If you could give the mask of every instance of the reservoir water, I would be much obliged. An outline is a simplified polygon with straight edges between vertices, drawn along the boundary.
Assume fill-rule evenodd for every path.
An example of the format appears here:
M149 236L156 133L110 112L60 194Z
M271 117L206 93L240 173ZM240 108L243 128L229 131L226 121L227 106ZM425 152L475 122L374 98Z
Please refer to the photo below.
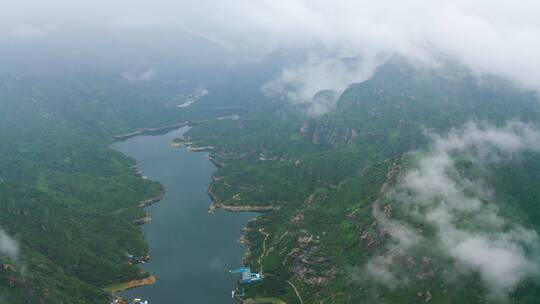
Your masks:
M153 180L159 181L167 190L163 200L145 209L151 214L152 221L141 228L150 247L151 261L140 266L158 278L157 282L152 285L122 292L122 296L130 300L136 297L148 300L150 304L177 303L197 303L214 304L235 303L230 296L235 284L236 277L229 274L228 270L239 266L245 249L238 241L248 220L257 215L252 213L230 213L219 209L213 214L208 214L207 209L210 203L207 191L212 175L216 168L208 159L206 153L189 151L185 148L178 149L170 146L168 141L181 135L189 128L182 128L163 135L155 136L138 136L123 142L113 143L113 148L135 159L144 175Z

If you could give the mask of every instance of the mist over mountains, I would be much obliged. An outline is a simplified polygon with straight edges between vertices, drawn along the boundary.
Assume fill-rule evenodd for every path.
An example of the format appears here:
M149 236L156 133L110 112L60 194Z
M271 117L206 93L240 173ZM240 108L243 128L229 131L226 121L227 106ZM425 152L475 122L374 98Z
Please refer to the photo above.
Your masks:
M110 148L113 141L143 134L157 137L179 126L190 126L181 138L171 139L171 145L205 152L217 168L206 188L213 201L209 209L264 211L244 227L242 240L248 251L240 263L261 274L260 284L232 286L240 303L496 303L529 304L540 298L540 206L540 100L540 65L535 58L540 52L540 3L533 1L406 0L358 1L287 0L113 1L23 0L3 3L0 12L0 302L33 304L54 303L108 303L118 297L116 286L152 277L136 264L153 251L137 224L148 220L146 205L159 199L167 188L142 176L134 160ZM205 264L218 274L223 266L218 257Z
M324 1L265 1L254 3L250 1L184 1L177 3L165 0L158 1L149 6L143 2L118 1L113 4L98 1L78 3L62 0L40 3L27 0L17 4L7 3L1 14L0 37L4 44L23 48L52 49L53 54L70 57L66 53L58 54L59 50L70 50L71 54L98 54L102 57L119 59L125 55L151 53L154 59L161 55L185 56L192 49L202 50L206 61L218 57L216 63L225 61L222 52L232 52L235 60L248 57L255 58L279 48L315 48L336 54L336 58L361 56L368 57L378 53L396 54L436 65L440 56L454 58L479 74L490 73L503 76L529 88L538 88L540 69L530 58L540 51L540 26L533 12L538 4L533 1L516 5L509 1L490 2L486 1L433 1L428 4L421 1L383 1L376 4L368 1L335 1L329 10ZM197 39L206 41L211 48L194 43ZM185 33L194 38L188 42ZM11 60L18 56L12 52ZM213 47L218 53L211 53Z

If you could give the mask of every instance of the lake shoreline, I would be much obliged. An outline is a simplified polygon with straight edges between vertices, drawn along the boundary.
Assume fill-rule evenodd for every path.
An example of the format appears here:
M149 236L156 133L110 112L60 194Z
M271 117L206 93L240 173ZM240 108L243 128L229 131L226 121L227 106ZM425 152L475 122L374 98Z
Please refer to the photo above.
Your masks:
M139 202L136 207L139 208L144 208L152 205L161 201L163 198L166 192L166 189L160 183L160 185L162 188L159 193L158 196L152 197L145 200Z
M111 286L105 288L105 291L106 290L113 295L119 292L140 287L147 286L154 284L157 280L156 276L150 275L149 276L144 278L138 279L129 280L129 281L112 284Z
M153 128L140 128L134 131L122 134L112 135L112 142L120 142L125 141L134 137L142 135L162 135L175 130L185 127L191 127L208 122L212 120L234 119L238 119L239 115L235 114L230 115L217 117L198 120L189 120L181 122Z
M111 285L116 287L114 288L106 288L106 290L111 290L114 296L119 296L123 298L128 298L133 296L142 297L148 299L152 299L152 293L154 298L155 299L168 299L167 294L160 295L156 295L157 290L161 290L164 286L175 282L176 278L171 278L168 272L163 273L163 270L156 268L156 265L159 265L165 261L165 262L169 261L162 258L156 259L155 254L152 260L153 262L144 266L143 269L151 275L147 278L141 279L137 279ZM159 175L157 177L155 173L152 173L153 169L156 166L152 163L150 163L151 168L148 165L148 160L145 168L145 163L143 159L139 159L136 155L132 154L129 149L123 149L113 148L130 157L135 159L137 163L136 170L140 166L142 170L139 170L142 176L142 171L152 179L160 184L162 188L158 195L153 197L150 197L139 202L136 205L137 208L143 208L149 207L154 204L159 202L165 198L165 199L170 201L171 197L167 198L164 194L171 192L172 197L176 197L178 192L178 188L171 188L171 182L166 180L161 179ZM144 133L131 136L133 133L127 134L131 137L139 137L139 135L155 135L148 137L150 141L144 140L144 144L135 145L135 147L141 147L147 146L151 147L156 145L148 144L149 143L156 142L156 139L165 137L167 138L167 142L163 140L164 147L174 147L174 145L171 145L172 136L182 136L180 135L173 135L179 133L170 133L176 130L171 130L161 134L146 134ZM244 246L242 246L243 248L237 253L228 254L227 259L232 260L232 261L220 268L224 269L225 278L226 277L230 277L226 272L227 269L231 269L231 267L236 267L237 263L233 261L237 258L240 263L242 258L242 253L246 250ZM152 217L156 217L156 223L163 221L163 211L159 212L157 210L159 209L151 209L152 211L145 215L144 220L138 221L138 224L144 224L149 222L150 217L149 213L151 213ZM160 278L159 287L155 287L152 289L145 289L128 292L127 294L121 293L124 291L135 288L154 284L157 280L155 275L153 274L157 274ZM228 289L227 285L230 283L223 282L218 284L217 286L222 286L214 289L217 291L213 293L213 297L224 295L223 300L227 299L228 292L218 291L218 290L223 288ZM242 220L246 216L242 216L237 219L231 220L234 222L239 223L240 227L234 228L237 232L246 226L246 219ZM203 150L207 151L213 149L210 147L203 147L203 149L192 149L188 146L186 146L184 152L178 151L182 153L186 153L186 151L193 152L204 152L202 151L196 151L199 150ZM145 240L146 242L150 241L150 251L158 250L159 253L160 247L152 247L152 239L148 240L147 229L146 227L144 234ZM217 222L219 226L219 221L223 221L223 214L217 216L217 218L213 217L209 218L209 221ZM188 123L175 124L175 129L180 129L189 127ZM212 175L209 175L204 187L206 188L208 186L212 183ZM190 173L185 172L179 171L189 179L193 178ZM236 236L229 241L226 241L228 244L229 242L234 249L234 240L238 237ZM120 145L125 145L121 142L129 142L126 140L117 140L114 142L119 142ZM210 164L214 163L212 161L205 157L202 157ZM240 211L233 208L222 208L231 211ZM217 246L222 246L219 248L226 248L223 246L230 246L230 245L224 243L224 244ZM207 197L207 189L204 189L202 193ZM207 207L202 206L204 214L207 214L206 209ZM257 208L253 208L252 210L257 211L264 211ZM217 166L213 165L210 165L214 171ZM234 227L239 224L231 224L226 225L233 225L229 227ZM227 240L228 238L226 233L223 239ZM176 264L171 264L171 267L177 267ZM186 131L177 131L181 134ZM166 165L162 167L168 170ZM178 177L176 177L175 184L178 180ZM168 162L172 167L174 163L170 163ZM177 171L179 170L171 169L171 171ZM153 265L149 268L147 266L151 264ZM136 142L141 140L135 139L135 143ZM151 129L152 132L157 129ZM160 160L164 159L158 156ZM198 286L204 286L203 283ZM128 148L131 144L127 144ZM251 211L247 209L243 211ZM230 223L229 219L226 223ZM175 155L179 152L174 152ZM201 156L196 157L201 159ZM170 125L165 127L171 127ZM162 227L165 224L161 224ZM150 230L156 230L154 228ZM213 262L211 259L209 262ZM197 153L191 154L196 155ZM253 215L248 214L247 216ZM212 203L212 200L209 201ZM168 204L166 205L173 206ZM211 241L211 238L208 240ZM198 121L194 123L198 123ZM153 148L149 150L153 150ZM240 237L243 235L239 235ZM228 281L229 279L225 279ZM135 148L140 149L142 148ZM155 236L154 239L155 242Z
M154 284L157 280L156 276L149 274L149 276L142 278L125 281L112 284L110 286L103 288L115 298L117 293L131 289L147 286ZM166 192L165 188L160 182L161 189L158 195L144 200L139 202L135 207L143 209L156 203L160 202L163 198ZM139 226L149 223L151 220L150 213L145 211L145 217L138 219L132 220L132 224ZM149 251L145 257L145 262L150 259Z
M212 214L213 213L218 209L222 209L231 212L266 212L274 210L279 209L278 207L271 205L260 205L262 206L256 205L224 205L223 203L217 202L212 202L208 208L208 213Z

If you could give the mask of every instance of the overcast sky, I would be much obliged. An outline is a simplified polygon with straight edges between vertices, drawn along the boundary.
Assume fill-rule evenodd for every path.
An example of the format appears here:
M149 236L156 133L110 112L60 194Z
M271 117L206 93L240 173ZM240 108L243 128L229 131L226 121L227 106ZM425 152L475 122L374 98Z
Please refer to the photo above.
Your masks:
M331 1L309 0L157 0L150 1L132 0L117 0L113 1L91 0L0 0L0 36L15 41L33 39L42 39L67 32L84 34L90 32L118 35L135 31L154 31L158 34L163 31L182 30L197 34L233 51L267 52L280 47L307 47L324 48L341 55L352 56L381 51L405 55L411 58L429 61L432 53L449 55L458 59L476 71L493 73L505 76L531 88L540 89L540 63L536 58L540 51L540 2L531 0L516 1L462 0L447 1L393 0L366 1L362 0L335 0Z

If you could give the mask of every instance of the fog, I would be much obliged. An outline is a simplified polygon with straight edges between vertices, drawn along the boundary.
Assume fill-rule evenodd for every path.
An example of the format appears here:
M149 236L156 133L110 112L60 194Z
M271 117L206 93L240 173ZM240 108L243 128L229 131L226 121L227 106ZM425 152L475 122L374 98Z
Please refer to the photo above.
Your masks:
M270 96L276 96L304 106L310 114L319 115L331 108L336 98L313 100L318 91L331 90L338 96L348 85L368 79L377 65L372 61L360 68L328 68L329 64L344 57L361 58L377 58L378 54L406 56L409 60L436 66L440 59L449 57L465 65L478 74L494 74L505 77L528 89L540 90L540 64L535 61L536 54L540 53L540 22L535 14L540 8L540 2L527 0L517 4L513 1L467 1L463 0L445 1L394 0L366 1L339 0L335 1L277 0L250 1L246 0L152 1L71 1L63 0L41 1L32 0L4 1L0 13L0 42L3 46L0 56L9 59L0 61L3 70L14 65L19 71L24 68L45 71L76 69L82 65L135 70L126 72L132 76L142 75L148 70L159 71L159 65L186 69L186 65L203 69L219 69L249 61L255 62L276 50L288 48L309 50L303 64L291 63L271 85ZM127 77L132 81L138 77Z
M456 263L457 277L460 271L474 270L478 273L494 298L501 299L511 292L526 278L538 278L540 267L538 256L538 236L535 231L524 227L508 218L499 209L491 189L480 181L464 177L456 165L456 158L466 156L469 161L481 164L487 164L504 160L520 161L520 153L528 151L536 152L540 151L540 133L532 126L517 122L509 122L503 127L499 127L469 123L444 135L431 135L433 143L429 151L418 154L419 158L418 166L406 173L395 188L389 192L389 197L404 206L404 214L435 230L435 239L427 237L418 230L414 230L403 221L386 218L378 208L374 208L374 215L379 225L391 236L393 241L388 245L390 254L374 258L366 266L368 271L391 286L398 283L391 268L397 255L391 252L407 251L424 240ZM474 223L463 226L463 222Z
M76 100L99 101L100 94L120 100L97 125L110 132L133 126L132 121L146 119L147 100L163 103L151 117L171 113L186 104L182 98L203 89L213 93L207 99L216 98L215 108L245 108L265 97L286 101L313 116L320 116L332 110L343 92L352 84L368 80L379 66L394 56L405 58L413 65L436 68L455 63L477 76L496 75L525 90L540 91L540 62L535 58L540 52L540 2L531 0L516 1L460 0L333 0L179 0L112 0L0 0L0 78L19 79L35 77L59 84L48 92L52 101L67 96ZM392 287L408 283L396 273L393 252L413 251L427 241L460 271L476 273L494 298L502 299L516 290L526 280L540 278L540 264L537 232L515 222L499 209L491 190L480 181L461 176L455 157L464 155L476 164L491 164L498 161L519 161L520 155L529 152L540 153L540 133L534 126L512 121L504 126L468 124L445 134L431 135L432 143L429 148L416 154L417 165L405 173L386 198L408 208L404 214L432 230L429 239L407 222L386 217L380 209L374 208L373 215L379 228L390 236L386 253L369 260L362 270ZM119 83L131 89L152 87L158 93L141 96L138 108L131 113L125 102L132 95L110 94ZM22 248L16 239L0 228L0 256L16 260ZM6 90L34 101L33 94L45 96L32 81L20 86L14 81L6 81ZM36 117L49 119L49 113L36 106ZM464 217L473 227L461 227L456 219ZM70 113L63 102L50 108ZM215 269L223 268L219 259L210 264ZM70 77L83 72L96 77ZM64 90L64 83L72 85L74 90ZM88 122L99 115L89 112ZM86 97L87 92L77 88L84 88L96 96ZM65 77L68 81L61 83L56 77ZM151 125L163 122L156 118ZM336 135L341 126L336 122Z
M539 67L528 60L540 49L540 23L534 14L540 6L536 1L525 1L518 5L510 1L437 1L426 2L413 0L405 1L333 1L331 5L324 1L228 1L224 0L180 1L161 0L150 3L143 1L68 1L64 0L40 1L23 0L19 1L4 1L0 17L0 34L5 38L22 40L51 38L63 32L73 32L85 35L89 32L96 32L105 35L122 35L132 31L151 31L157 34L173 30L182 31L197 35L225 48L239 51L264 52L283 47L321 47L351 56L377 51L395 52L419 59L428 59L433 52L441 52L458 58L479 71L499 73L518 79L530 85L538 83L521 74L540 76ZM79 41L63 41L74 45L85 40L82 35Z
M9 235L2 229L0 227L0 256L3 256L8 257L15 261L18 259L19 251L19 246L16 240L14 239Z
M517 5L511 1L432 1L428 2L415 0L401 1L333 1L331 5L324 1L279 0L275 1L220 0L182 1L160 0L151 3L144 1L69 1L65 0L41 1L30 0L4 1L0 15L0 34L5 38L24 40L51 37L63 32L74 32L83 35L88 32L97 32L106 35L122 35L130 31L151 31L155 33L167 32L173 30L182 31L197 35L225 48L238 51L247 49L251 52L264 52L283 47L321 47L350 56L377 51L395 52L419 59L428 59L433 52L441 52L458 58L478 70L499 73L519 79L530 85L538 83L521 74L540 76L538 64L531 64L530 59L540 49L540 23L534 14L540 7L537 1L524 1Z

